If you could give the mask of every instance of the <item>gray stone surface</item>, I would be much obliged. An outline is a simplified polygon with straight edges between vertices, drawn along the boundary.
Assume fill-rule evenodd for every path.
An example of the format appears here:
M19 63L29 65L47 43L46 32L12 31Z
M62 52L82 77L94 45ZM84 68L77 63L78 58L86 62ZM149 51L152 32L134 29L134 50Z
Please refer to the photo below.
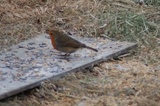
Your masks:
M82 38L75 38L82 42L99 50L99 52L95 52L87 49L81 49L67 57L67 59L61 56L59 56L60 52L54 50L50 42L48 35L44 34L42 34L37 37L23 42L11 47L10 49L6 50L0 52L0 99L10 96L15 94L32 88L40 85L42 81L46 80L44 79L54 78L58 76L67 74L68 72L77 71L84 68L91 66L94 64L98 64L100 62L121 54L122 53L134 47L138 44L132 43L122 42L118 42L100 39Z

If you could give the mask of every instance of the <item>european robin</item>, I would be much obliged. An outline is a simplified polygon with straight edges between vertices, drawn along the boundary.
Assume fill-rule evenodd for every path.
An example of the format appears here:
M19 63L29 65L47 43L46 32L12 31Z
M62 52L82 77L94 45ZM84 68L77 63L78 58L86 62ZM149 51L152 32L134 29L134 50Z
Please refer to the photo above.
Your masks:
M63 32L62 32L58 30L54 29L48 30L47 28L46 33L50 35L52 45L54 48L55 49L62 52L66 53L65 56L69 56L71 52L72 53L76 51L81 48L86 48L92 50L96 52L98 52L98 50L88 46L74 39Z

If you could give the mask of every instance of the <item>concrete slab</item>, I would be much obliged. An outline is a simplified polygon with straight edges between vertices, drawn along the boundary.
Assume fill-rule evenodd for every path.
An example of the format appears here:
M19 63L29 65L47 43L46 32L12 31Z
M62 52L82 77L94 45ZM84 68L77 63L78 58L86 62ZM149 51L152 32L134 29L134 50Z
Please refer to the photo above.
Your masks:
M66 59L65 58L61 56L57 56L61 53L55 50L54 50L50 42L49 36L46 34L42 34L37 37L23 42L13 46L10 49L6 50L0 52L0 99L6 98L7 97L18 93L32 88L40 85L42 81L43 81L47 79L59 77L59 76L64 75L70 72L81 70L81 69L86 68L93 65L119 55L137 46L137 44L135 43L131 43L115 41L106 40L98 38L97 39L87 38L77 38L79 37L74 38L92 47L96 48L100 51L99 52L95 52L87 49L82 49L72 54L71 55L71 56Z

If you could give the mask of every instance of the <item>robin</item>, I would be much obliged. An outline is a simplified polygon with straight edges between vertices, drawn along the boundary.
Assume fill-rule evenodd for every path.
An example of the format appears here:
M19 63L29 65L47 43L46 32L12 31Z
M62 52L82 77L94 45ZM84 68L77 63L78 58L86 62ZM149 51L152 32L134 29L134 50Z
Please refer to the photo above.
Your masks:
M88 46L74 39L63 32L62 32L58 30L54 29L48 30L47 28L46 33L50 35L51 41L52 44L55 49L62 52L66 53L65 56L69 56L71 52L72 53L76 51L81 48L86 48L92 50L96 52L98 52L98 50Z

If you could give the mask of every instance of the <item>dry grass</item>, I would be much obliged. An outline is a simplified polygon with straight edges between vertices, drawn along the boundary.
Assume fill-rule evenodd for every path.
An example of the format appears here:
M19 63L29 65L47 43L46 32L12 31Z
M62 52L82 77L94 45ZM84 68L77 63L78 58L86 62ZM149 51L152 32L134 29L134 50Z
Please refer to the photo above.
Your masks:
M44 29L48 27L56 27L70 33L74 33L79 36L88 36L93 37L100 36L105 38L131 41L138 42L139 47L135 56L129 57L120 61L109 61L101 64L91 69L87 69L82 72L80 72L70 75L64 77L59 80L46 82L39 88L37 88L7 99L3 101L5 103L23 106L71 106L75 105L79 106L83 105L88 106L150 106L158 106L160 103L160 67L158 66L160 63L160 24L160 4L158 0L148 0L144 1L149 5L143 5L141 6L131 0L55 0L13 0L15 1L7 0L0 0L0 27L1 33L0 40L1 50L22 41L30 38L44 32Z

